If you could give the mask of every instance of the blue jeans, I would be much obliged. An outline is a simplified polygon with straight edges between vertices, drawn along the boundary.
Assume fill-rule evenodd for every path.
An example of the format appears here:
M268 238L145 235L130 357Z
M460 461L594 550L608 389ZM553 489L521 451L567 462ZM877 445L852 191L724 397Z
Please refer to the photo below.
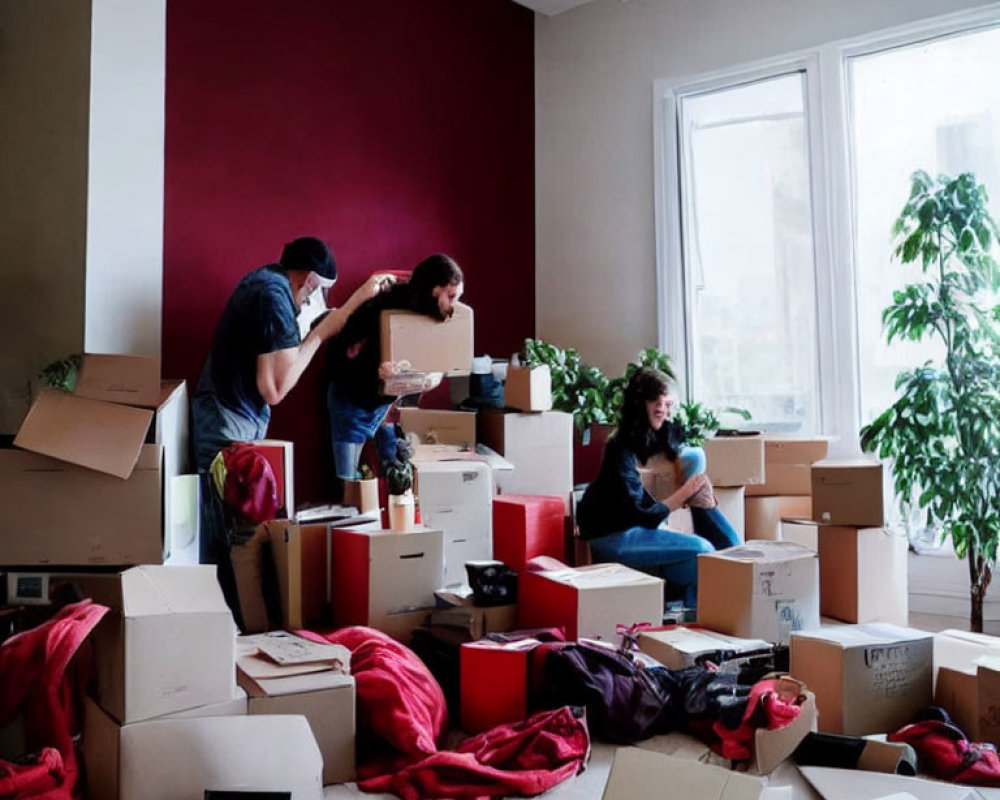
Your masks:
M690 507L695 533L683 533L670 530L664 527L652 528L635 527L589 541L593 560L597 563L619 563L638 568L655 568L655 572L670 583L685 588L685 605L695 607L697 598L697 555L738 545L740 538L718 508L707 509ZM705 471L705 456L703 448L686 448L678 453L683 481Z
M385 404L373 409L362 408L349 401L338 389L332 380L327 389L327 403L336 476L342 480L353 480L358 478L358 466L363 446L369 439L373 439L380 463L395 456L395 433L392 426L383 424L391 404Z

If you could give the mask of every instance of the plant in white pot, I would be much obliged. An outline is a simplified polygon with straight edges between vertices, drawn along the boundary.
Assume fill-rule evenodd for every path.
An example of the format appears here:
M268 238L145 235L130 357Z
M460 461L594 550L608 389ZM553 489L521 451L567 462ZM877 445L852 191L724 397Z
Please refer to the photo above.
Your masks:
M405 438L401 437L396 439L396 449L393 459L383 462L383 472L387 485L389 520L390 529L399 532L412 531L415 525L415 499L413 491L413 479L412 448Z

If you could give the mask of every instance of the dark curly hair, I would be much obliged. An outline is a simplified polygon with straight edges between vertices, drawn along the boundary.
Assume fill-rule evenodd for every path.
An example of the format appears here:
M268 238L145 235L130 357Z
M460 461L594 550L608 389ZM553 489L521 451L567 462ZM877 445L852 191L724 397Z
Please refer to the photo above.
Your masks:
M668 420L657 432L650 427L646 404L670 392L670 380L666 374L652 367L642 367L633 374L625 388L623 397L620 422L617 435L629 449L633 451L643 464L654 453L663 453L672 461L676 456L680 441L680 426L676 420Z
M409 282L414 310L439 319L443 319L436 299L432 295L435 288L459 284L465 282L462 270L454 260L445 254L437 253L426 258L413 269Z

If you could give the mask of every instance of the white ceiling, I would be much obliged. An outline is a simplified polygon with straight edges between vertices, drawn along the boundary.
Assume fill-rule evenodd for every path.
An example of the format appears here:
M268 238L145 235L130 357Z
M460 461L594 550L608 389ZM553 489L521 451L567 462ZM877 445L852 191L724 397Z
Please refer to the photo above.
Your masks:
M514 0L518 3L546 16L553 16L560 13L585 4L593 0Z

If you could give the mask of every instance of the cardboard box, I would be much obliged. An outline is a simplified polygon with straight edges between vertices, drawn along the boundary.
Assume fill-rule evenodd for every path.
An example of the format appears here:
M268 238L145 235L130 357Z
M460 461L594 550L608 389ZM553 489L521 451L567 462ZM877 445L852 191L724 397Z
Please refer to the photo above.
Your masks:
M943 707L971 741L997 741L999 730L1000 715L990 711L991 707L1000 708L1000 696L990 691L993 675L988 672L988 665L984 672L983 706L981 710L978 674L981 662L988 664L1000 655L1000 638L966 631L948 629L935 634L933 644L934 704ZM981 730L980 720L981 712L984 723Z
M907 562L908 540L905 534L882 528L863 528L821 525L818 529L818 549L820 572L820 615L854 623L880 621L903 625L908 624Z
M820 522L831 525L847 525L875 528L885 526L884 483L884 467L881 462L866 460L834 460L826 459L813 464L811 474L813 509L813 518Z
M930 780L858 769L842 769L823 767L803 767L798 769L824 800L983 800L984 795L972 787L953 784L938 780Z
M265 524L276 574L282 613L283 627L290 630L305 628L329 621L331 614L332 591L330 566L331 562L330 526L324 523L301 525L284 520L279 520Z
M913 720L915 714L932 702L932 661L933 639L931 633L884 623L872 623L865 625L843 625L793 633L790 645L790 671L793 676L807 685L816 694L820 731L859 736L894 731Z
M747 639L731 636L697 626L671 626L659 630L653 629L640 631L638 638L639 648L662 664L670 669L681 669L694 665L700 656L722 654L720 661L736 657L744 653L772 649L770 643L760 639Z
M0 564L11 565L45 564L78 565L108 565L159 564L163 558L162 517L162 450L156 445L140 445L137 461L128 480L23 450L0 448L0 482L11 501L5 507L5 525L9 533L0 537Z
M381 361L409 361L412 369L428 372L470 372L474 353L474 317L472 308L460 302L455 304L454 314L448 321L440 322L426 315L404 310L384 310L381 314Z
M418 527L415 531L401 534L388 530L361 531L349 528L332 528L332 600L334 625L363 625L375 628L391 635L407 639L414 626L421 623L435 603L434 591L443 584L443 532L439 529Z
M706 439L703 445L706 456L706 473L715 487L731 487L761 484L765 481L765 450L764 439L760 436L727 436Z
M492 504L493 526L493 556L519 573L524 573L525 562L541 554L562 559L565 553L565 510L562 498L552 496L505 495L494 498Z
M979 738L972 740L989 742L995 745L1000 744L1000 657L993 655L985 655L977 659L975 700L977 712L975 730ZM938 677L944 672L943 668Z
M763 795L764 785L762 778L684 758L677 758L633 747L621 747L615 750L614 758L602 798L606 800L662 800L668 790L671 796L701 800L757 800Z
M765 481L760 484L747 485L747 496L792 495L811 495L811 464L827 457L829 441L826 437L773 434L763 435L765 450Z
M659 623L663 614L663 580L618 564L599 564L585 567L523 573L519 579L518 624L524 628L561 626L565 629L567 639L598 638L614 643L618 640L616 625L640 622Z
M698 556L698 623L702 626L735 636L787 644L791 632L819 627L819 572L817 555L812 551L790 543L756 541L740 546Z
M745 532L747 540L779 540L781 535L781 519L787 517L810 517L812 510L811 498L807 496L784 495L782 496L746 496L745 501Z
M753 742L754 761L758 773L763 775L771 772L792 755L809 732L816 730L817 710L815 694L804 687L801 683L787 676L783 676L778 679L778 691L787 695L796 695L801 709L798 717L783 727L771 730L761 726L755 730Z
M230 549L230 557L234 575L238 603L245 633L260 633L281 626L282 619L277 618L282 609L268 608L268 602L265 596L265 565L271 568L274 559L270 557L270 538L267 525L263 524L256 526L252 535L244 539L236 539Z
M355 713L356 697L354 677L335 670L326 670L302 673L294 668L286 668L282 676L271 678L254 677L251 662L255 648L243 647L238 641L237 682L248 694L248 714L300 714L306 718L319 748L323 763L322 779L324 785L347 782L355 779Z
M81 754L86 771L87 796L104 800L118 800L123 797L119 790L123 755L127 758L131 754L123 752L122 741L128 741L133 727L149 724L155 724L164 720L206 717L247 716L247 693L237 686L232 700L201 706L150 720L121 725L112 718L89 697L83 697L83 735L81 739Z
M84 354L75 386L72 393L77 396L107 402L156 409L161 403L160 361L159 356L115 354Z
M150 410L82 398L56 390L44 389L34 401L14 440L16 447L127 480L138 460L154 414Z
M444 626L459 629L468 634L469 638L474 641L482 638L488 633L509 632L517 627L517 604L506 604L501 606L483 607L469 605L435 609L430 612L428 624L432 626Z
M181 710L232 699L235 687L235 626L217 581L214 566L139 566L114 575L80 576L77 583L80 594L112 609L92 633L97 675L97 700L103 708L121 723L148 719Z
M506 407L527 412L539 412L552 410L551 374L549 365L539 365L531 368L512 366L508 367L506 381L504 387L504 403Z
M357 480L345 480L344 485L344 492L343 505L356 508L360 514L366 514L377 512L380 508L377 478Z
M415 487L420 509L421 520L427 527L440 529L443 533L444 563L443 582L434 588L463 584L467 582L465 563L471 560L490 560L493 556L492 507L493 489L489 465L478 461L433 461L417 463L415 471Z
M99 713L87 713L85 739L87 749L98 755L87 760L89 796L106 800L176 800L180 798L203 798L206 788L235 790L250 787L257 791L287 791L297 800L322 800L322 758L308 722L301 715L229 716L160 719L118 727L110 718L99 719Z
M534 639L526 639L508 643L481 641L462 644L460 650L460 718L462 729L470 733L478 733L503 724L520 721L528 717L529 679L531 652L540 642Z
M435 461L473 461L485 463L490 467L494 494L499 494L504 486L508 485L514 469L513 464L490 448L483 444L478 443L474 450L467 449L459 445L441 445L419 444L414 447L414 453L411 460L415 465Z
M413 408L405 407L400 409L400 423L406 433L415 433L422 443L435 444L474 445L476 441L476 412Z
M501 494L553 495L563 498L567 516L569 514L573 484L573 416L565 412L553 411L534 413L508 413L488 408L478 414L479 440L511 462L514 467L512 472L496 476Z
M809 518L783 517L780 521L780 540L801 545L814 551L818 551L818 525Z

